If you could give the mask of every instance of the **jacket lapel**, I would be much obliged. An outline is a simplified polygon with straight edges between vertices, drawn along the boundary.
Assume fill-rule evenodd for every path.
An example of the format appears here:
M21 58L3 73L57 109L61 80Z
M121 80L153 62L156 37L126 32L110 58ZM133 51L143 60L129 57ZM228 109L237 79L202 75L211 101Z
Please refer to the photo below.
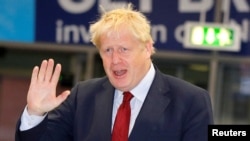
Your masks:
M132 141L140 141L147 140L148 135L150 135L150 131L152 130L154 124L165 110L170 101L170 99L167 94L167 92L169 89L166 81L165 83L163 79L163 74L158 71L156 71L155 79L154 80L146 98L143 105L141 110L137 118L133 129L130 135L129 140Z
M99 93L96 95L95 100L95 110L93 118L93 125L92 125L88 140L91 140L96 141L96 140L100 141L104 141L111 140L111 133L112 115L113 102L114 94L114 87L110 84L108 80L103 84L103 89L101 90L97 90Z

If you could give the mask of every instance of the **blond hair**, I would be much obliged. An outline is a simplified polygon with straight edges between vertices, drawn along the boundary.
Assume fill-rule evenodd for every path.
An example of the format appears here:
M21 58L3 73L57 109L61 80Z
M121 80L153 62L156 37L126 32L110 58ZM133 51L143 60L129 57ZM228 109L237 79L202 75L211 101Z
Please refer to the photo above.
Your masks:
M154 42L150 33L151 27L150 28L150 23L144 15L140 12L133 9L133 5L130 3L125 7L124 7L112 10L107 12L103 12L103 13L98 21L94 23L90 24L91 43L92 42L98 49L100 46L100 36L110 31L115 31L117 32L122 29L128 29L130 33L131 32L134 37L143 43L149 43L153 45ZM154 52L154 47L152 52L153 54Z

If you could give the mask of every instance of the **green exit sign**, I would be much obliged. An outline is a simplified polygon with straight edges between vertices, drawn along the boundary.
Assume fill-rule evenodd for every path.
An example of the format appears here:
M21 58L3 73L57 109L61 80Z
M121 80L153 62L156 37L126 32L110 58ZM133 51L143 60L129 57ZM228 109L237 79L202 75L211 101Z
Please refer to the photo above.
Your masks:
M201 49L212 50L231 51L235 51L235 52L240 50L240 31L239 27L235 25L219 24L211 23L191 22L186 22L185 24L184 37L184 47L186 48Z

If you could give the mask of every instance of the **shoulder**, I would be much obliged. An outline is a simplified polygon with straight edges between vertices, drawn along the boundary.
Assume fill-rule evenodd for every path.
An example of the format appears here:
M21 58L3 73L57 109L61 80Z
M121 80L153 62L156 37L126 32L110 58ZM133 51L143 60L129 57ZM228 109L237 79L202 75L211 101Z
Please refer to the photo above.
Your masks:
M204 89L200 87L195 85L192 83L174 76L173 76L166 74L163 73L158 70L156 72L155 80L158 86L165 87L171 94L175 96L188 97L206 97L209 95L207 90Z
M197 86L185 80L183 80L174 76L169 76L171 75L164 74L158 71L156 74L155 80L156 79L158 79L156 84L158 84L158 87L163 87L164 90L165 88L165 92L162 94L169 98L173 106L174 105L179 105L180 109L204 109L204 108L211 111L211 101L210 96L207 90Z
M114 89L113 87L106 76L104 77L98 78L94 78L82 81L80 81L74 85L75 86L71 89L71 93L68 98L68 101L70 101L78 103L88 103L94 100L96 96L102 93L106 92L107 88L108 90L112 90ZM79 102L80 100L82 102ZM77 100L78 102L76 102Z
M107 77L106 76L104 77L98 78L94 78L82 81L80 81L77 83L76 84L73 88L73 90L76 89L79 91L84 90L84 91L91 90L96 90L100 89L99 90L103 87L105 87L105 85L110 86L111 86L111 85Z

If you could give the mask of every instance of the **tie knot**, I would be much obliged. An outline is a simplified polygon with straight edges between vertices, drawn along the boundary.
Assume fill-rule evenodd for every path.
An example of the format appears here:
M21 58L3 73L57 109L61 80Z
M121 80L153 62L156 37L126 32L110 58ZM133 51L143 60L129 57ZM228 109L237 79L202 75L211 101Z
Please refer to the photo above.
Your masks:
M123 98L123 102L129 102L133 97L133 95L128 91L127 91L123 93L124 97Z

